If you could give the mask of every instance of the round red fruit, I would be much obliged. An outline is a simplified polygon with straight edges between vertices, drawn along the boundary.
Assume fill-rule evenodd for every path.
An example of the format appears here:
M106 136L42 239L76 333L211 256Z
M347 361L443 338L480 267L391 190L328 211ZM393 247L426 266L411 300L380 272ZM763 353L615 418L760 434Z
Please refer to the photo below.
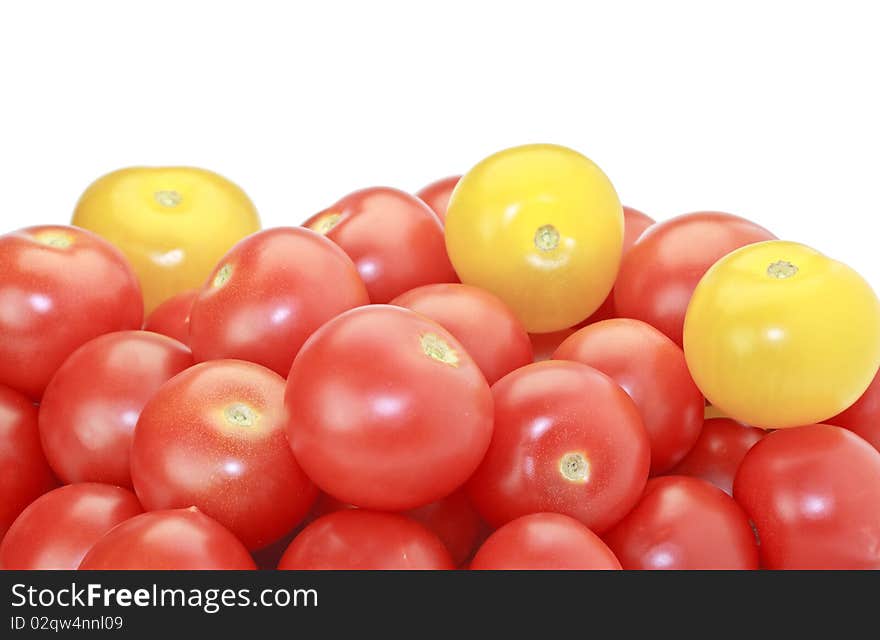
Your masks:
M144 329L173 338L184 344L189 344L189 333L190 311L199 290L189 290L180 293L170 298L156 307L145 320Z
M436 181L426 186L415 194L422 200L437 214L442 222L445 218L446 212L449 200L454 189L461 178L460 174L442 179Z
M878 371L869 387L857 401L845 411L834 417L827 419L827 423L849 429L866 440L880 451L880 371Z

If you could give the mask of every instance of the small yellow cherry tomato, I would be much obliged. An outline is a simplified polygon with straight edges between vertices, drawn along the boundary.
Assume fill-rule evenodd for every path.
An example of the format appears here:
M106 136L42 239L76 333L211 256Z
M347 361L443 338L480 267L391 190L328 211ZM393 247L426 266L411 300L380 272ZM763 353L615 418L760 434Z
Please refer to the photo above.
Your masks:
M129 259L141 281L147 314L164 301L183 291L199 287L222 256L239 240L260 229L259 217L252 202L238 186L221 176L203 169L187 167L135 167L118 170L101 177L89 186L80 198L73 216L73 224L95 232L116 245Z
M821 422L850 406L866 389L880 366L880 302L870 286L851 268L801 244L781 241L767 241L743 247L720 259L701 279L688 306L684 329L684 351L693 378L711 404L730 417L747 424L767 428L785 428Z
M485 159L468 172L455 187L448 207L445 229L447 252L462 282L483 288L497 295L508 304L531 333L551 332L569 327L585 319L599 307L612 288L620 262L624 230L622 206L610 181L597 165L579 153L561 146L538 144L507 149Z

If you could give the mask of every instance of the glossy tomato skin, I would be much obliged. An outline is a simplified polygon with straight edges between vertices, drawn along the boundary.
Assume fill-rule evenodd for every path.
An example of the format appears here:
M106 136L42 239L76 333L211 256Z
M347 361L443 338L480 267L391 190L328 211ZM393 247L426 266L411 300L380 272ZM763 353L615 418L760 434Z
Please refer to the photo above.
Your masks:
M307 513L316 496L316 489L300 468L293 456L283 432L287 417L283 404L284 380L273 372L256 364L233 360L218 360L191 367L162 386L143 409L135 431L131 452L131 475L138 497L148 510L170 509L194 506L226 527L250 549L260 549L289 532Z
M666 336L646 323L631 319L612 319L586 326L564 341L553 355L554 359L577 361L593 367L614 379L631 397L638 408L651 443L651 474L658 474L666 471L682 459L693 446L699 436L703 422L704 399L688 372L683 351Z
M534 144L504 150L481 161L461 179L450 200L445 223L446 244L449 255L462 282L488 290L504 300L531 333L547 333L570 327L590 316L601 304L611 290L619 266L623 237L623 211L616 192L605 174L589 159L570 149L556 145Z
M373 187L354 192L306 221L303 226L323 234L342 248L354 262L373 303L387 303L400 294L421 285L459 281L446 253L442 225L436 214L419 198L399 190L385 187Z
M433 320L449 331L464 347L481 370L490 385L511 371L532 362L532 349L528 334L514 314L499 298L484 290L461 284L436 284L422 286L404 293L393 300L391 304L408 308Z
M715 262L730 252L748 244L775 239L774 235L765 229L741 217L719 212L700 212L677 216L653 225L645 231L622 260L614 291L614 302L617 313L621 316L645 321L661 331L681 346L684 318L691 296L701 277Z
M240 239L260 229L260 220L252 202L237 185L213 172L193 167L132 167L114 171L99 178L89 186L78 201L73 217L73 224L90 230L109 240L124 253L133 266L142 284L145 306L148 313L170 297L201 285L216 262Z
M168 336L186 345L189 341L189 334L190 312L198 290L190 289L175 295L158 305L145 320L144 330L153 332Z
M827 423L849 429L866 440L880 451L880 370L861 398L843 412L827 420Z
M94 483L81 483L63 486L46 493L28 506L15 521L0 545L0 569L46 569L69 570L76 569L87 552L106 533L118 524L141 513L143 509L133 493L120 487Z
M256 565L247 550L236 537L216 521L194 508L151 511L132 518L115 527L94 544L79 566L80 570L246 570L255 569Z
M864 440L846 429L821 424L771 432L751 448L741 463L734 482L733 496L745 510L755 525L759 536L762 566L769 569L880 569L880 455L880 453Z
M343 509L317 519L304 529L292 542L278 564L278 570L346 570L455 569L449 554L439 538L418 522L399 514L355 509Z
M415 194L422 200L437 214L441 221L445 220L449 200L454 189L460 180L462 176L456 175L438 180L424 187Z
M757 542L746 513L731 497L713 485L701 479L682 476L666 476L649 480L641 500L615 527L602 537L616 555L624 569L643 570L754 570L760 568Z
M492 389L495 405L495 429L489 449L482 463L468 483L469 494L478 512L491 525L497 527L522 515L545 511L562 513L576 518L599 535L620 520L638 500L647 480L650 463L650 443L637 408L630 398L611 378L588 366L571 361L547 361L526 366L501 379Z
M263 365L286 377L294 357L308 337L324 323L343 312L370 302L366 289L352 262L339 247L313 231L301 228L280 227L259 232L241 241L221 259L198 294L190 313L190 345L197 361L236 358Z
M669 472L670 474L700 478L709 482L731 495L733 490L733 481L739 466L749 449L757 443L765 434L764 430L744 425L728 418L711 418L705 420L697 441L685 457Z
M731 418L761 428L785 428L822 422L852 405L863 394L880 368L880 301L867 282L852 269L808 247L793 242L771 241L747 246L724 257L707 272L696 289L687 312L684 335L684 349L690 373L709 402Z
M0 237L0 383L24 394L35 400L40 398L51 377L67 356L82 344L99 335L113 331L140 328L143 318L141 292L136 276L120 252L104 240L85 230L62 226L41 226L23 229Z
M51 489L57 484L40 444L37 408L30 399L8 388L0 386L0 466L4 471L0 476L0 541L21 511L37 498Z
M536 513L517 518L506 524L490 535L477 552L471 564L472 570L620 570L621 566L614 554L603 541L585 526L573 518L558 513Z
M307 341L295 360L287 382L285 399L290 418L286 434L301 466L321 489L342 501L377 510L399 511L421 506L442 498L463 484L481 461L492 435L492 395L482 373L458 341L440 325L408 309L386 305L373 305L348 311L323 326Z
M96 482L131 487L130 452L135 425L143 407L164 382L193 364L192 354L184 345L169 337L146 331L123 331L103 335L82 345L60 367L45 391L39 412L40 437L49 463L63 483Z

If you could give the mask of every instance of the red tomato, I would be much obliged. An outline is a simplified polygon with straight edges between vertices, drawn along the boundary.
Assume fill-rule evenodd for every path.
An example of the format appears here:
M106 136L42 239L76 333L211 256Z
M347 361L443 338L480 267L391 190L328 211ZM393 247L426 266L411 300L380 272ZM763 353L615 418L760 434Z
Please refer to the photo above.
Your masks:
M763 566L769 569L880 569L880 453L861 438L849 431L835 426L821 424L780 430L770 433L750 449L741 463L734 482L734 498L744 508L757 528Z
M650 479L642 498L630 513L603 537L617 557L624 569L653 570L749 570L758 569L759 554L756 539L746 514L736 502L721 490L704 480L683 476L668 476Z
M130 451L134 428L142 408L164 382L193 364L192 354L184 345L168 337L145 331L124 331L104 335L94 339L77 349L58 370L45 391L39 413L40 434L47 459L57 475L64 483L99 482L131 488Z
M455 175L434 182L426 186L415 194L422 200L437 214L441 221L445 220L446 211L451 194L461 177L460 175Z
M612 570L621 569L620 563L605 543L588 528L573 518L555 513L536 513L520 517L506 524L490 535L477 552L471 564L471 569L478 570Z
M614 304L619 316L643 320L661 331L681 346L685 312L696 285L708 269L719 259L734 250L748 244L775 239L774 235L765 229L740 217L718 212L701 212L682 215L653 225L640 237L623 259L614 290Z
M559 346L569 337L575 333L575 328L567 328L555 332L536 334L529 334L530 341L532 345L534 362L544 361L552 358L553 354Z
M190 314L190 345L197 361L227 358L237 358L265 366L286 377L297 352L308 337L320 326L343 311L369 303L366 289L351 261L340 248L320 235L303 228L274 228L251 235L234 246L218 264L196 298Z
M443 227L438 218L424 202L406 192L384 187L375 187L354 192L305 222L304 226L323 234L340 246L354 262L368 290L372 303L386 303L406 291L425 284L459 281L446 253Z
M151 312L145 321L144 329L150 331L168 336L177 340L184 344L189 344L189 334L190 312L198 290L188 290L180 293L168 299Z
M42 450L39 437L37 409L31 400L10 389L0 386L0 467L3 471L0 475L0 541L21 511L38 497L55 486L56 482Z
M669 473L700 478L715 485L727 493L732 494L733 482L737 469L748 450L766 434L765 430L747 426L728 418L713 418L704 421L698 440L687 455Z
M522 515L539 512L556 512L575 517L596 533L602 533L622 518L638 500L646 483L650 462L650 442L635 404L611 378L586 365L565 361L550 361L528 365L510 374L492 387L495 404L495 429L489 449L482 463L469 482L469 493L477 510L490 525L499 526Z
M553 355L554 359L573 360L593 367L614 379L632 398L639 410L651 444L651 474L657 474L666 471L682 459L693 446L699 436L703 422L704 398L690 376L682 349L661 333L646 323L630 319L612 319L589 325L581 329L562 343Z
M36 400L40 398L51 377L67 356L82 344L95 337L111 331L140 328L143 320L143 305L140 287L133 271L120 252L106 241L83 229L63 226L42 226L23 229L0 237L0 385L8 386Z
M398 514L375 512L358 509L347 509L328 514L311 523L295 538L282 557L277 569L284 570L444 570L454 568L448 551L439 538L418 522Z
M511 371L532 362L532 349L528 334L510 309L495 295L476 287L462 284L433 284L416 288L395 298L391 304L408 308L437 322L459 340L483 373L490 385Z
M869 387L856 403L840 414L827 420L827 423L846 428L854 432L872 444L876 449L880 450L880 372L877 373Z
M118 524L142 512L142 508L134 494L124 488L94 483L65 485L41 496L28 506L15 521L0 545L0 569L47 569L70 570L76 569L87 552L102 536Z
M487 449L492 431L492 396L484 376L459 342L441 326L407 309L383 304L353 309L328 322L309 339L296 358L288 379L285 399L289 413L288 438L299 463L321 489L342 501L377 510L398 511L425 505L447 495L463 484L476 468Z
M227 530L217 522L194 507L185 509L163 510L144 513L130 519L115 527L94 544L79 566L80 570L242 570L255 569L256 565L245 547Z
M143 409L135 431L131 452L131 475L137 495L148 510L194 506L226 527L251 550L264 547L290 531L308 512L316 496L316 489L297 464L286 441L284 428L287 418L283 403L284 379L260 365L234 360L218 360L194 366L165 383Z

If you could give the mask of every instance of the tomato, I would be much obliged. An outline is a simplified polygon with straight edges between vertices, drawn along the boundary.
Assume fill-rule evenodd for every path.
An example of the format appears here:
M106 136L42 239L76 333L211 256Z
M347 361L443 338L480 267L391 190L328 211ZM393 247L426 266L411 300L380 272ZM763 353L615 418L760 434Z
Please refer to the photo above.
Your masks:
M348 195L329 208L310 218L302 225L326 236L341 247L354 262L367 288L372 303L386 303L408 290L426 284L459 281L446 254L442 223L426 204L416 197L399 190L383 187L376 187L360 190Z
M290 418L287 433L293 452L307 474L320 488L341 501L372 509L396 511L422 506L450 494L470 476L487 450L492 431L492 394L479 368L456 339L438 324L407 309L383 304L353 309L333 319L312 335L296 357L288 378L285 399Z
M233 535L216 521L193 507L185 509L151 511L132 518L115 527L94 544L79 566L80 570L242 570L255 569L256 565L245 547Z
M67 356L79 346L94 337L112 331L140 328L143 318L140 289L136 277L122 255L108 243L89 232L71 227L57 226L42 226L23 229L0 237L0 383L38 400L52 376Z
M624 569L651 570L758 570L759 557L757 542L745 512L730 496L704 480L683 476L668 476L650 479L640 502L612 529L602 537L619 560Z
M446 218L446 244L449 256L462 282L483 288L497 295L511 307L530 333L546 333L569 327L585 319L598 308L611 290L620 262L623 237L623 213L617 194L605 174L591 161L573 150L553 145L540 144L515 147L495 154L480 162L461 179L450 200Z
M144 329L150 331L168 336L177 340L184 344L189 344L189 334L190 312L198 291L193 289L184 291L171 297L155 308L145 320Z
M644 322L630 319L612 319L589 325L579 330L563 342L553 355L554 359L573 360L593 367L611 377L628 393L638 407L651 444L651 474L657 474L666 471L682 459L692 447L699 436L703 421L704 399L689 374L682 350L663 334Z
M53 490L39 497L25 509L12 525L0 545L0 569L47 569L70 570L76 569L87 552L102 536L118 524L141 513L142 508L134 494L124 488L94 483L70 484Z
M567 328L555 332L535 334L529 334L530 341L532 345L533 353L533 361L538 362L551 359L557 348L568 338L575 333L575 328Z
M852 405L865 391L880 367L880 301L866 282L854 270L801 244L773 241L742 248L721 260L706 273L695 291L687 313L684 336L685 355L693 378L710 403L740 422L764 428L784 428L824 421Z
M179 374L162 386L145 406L138 421L131 450L131 475L137 495L147 510L172 509L192 505L230 530L250 549L258 549L280 538L304 518L316 496L316 490L294 459L284 433L287 416L283 405L284 379L260 365L234 360L218 360L194 366Z
M221 259L195 300L190 315L190 344L198 361L228 358L237 358L263 365L285 377L288 373L294 357L306 338L325 322L348 309L369 303L367 292L353 263L338 246L314 232L300 228L274 228L257 233L243 240Z
M37 409L31 400L10 389L0 386L0 468L4 469L0 477L0 541L21 511L34 500L55 486L56 482L42 450L39 437Z
M149 313L169 297L201 285L214 265L236 241L260 229L259 217L251 201L237 185L211 171L189 167L134 167L114 171L98 179L87 188L77 204L73 217L73 224L96 232L120 248L131 262L141 281L146 309Z
M585 526L573 518L555 513L536 513L520 517L506 524L490 535L477 552L471 564L471 569L478 570L618 570L621 566L614 554L603 541Z
M426 186L417 192L416 196L422 200L437 214L441 221L445 220L449 200L455 187L461 179L460 174L442 179L436 181Z
M865 439L877 449L880 450L880 372L877 373L866 391L856 402L843 412L827 420L828 423L849 429Z
M434 284L416 288L395 298L391 304L408 308L437 322L459 340L483 373L490 385L511 371L532 362L532 349L528 334L512 312L502 301L492 294L481 289L461 284Z
M730 214L715 212L700 212L678 216L651 226L638 240L622 260L614 291L614 305L619 316L633 318L647 322L664 333L680 346L685 315L691 296L701 277L718 259L743 246L776 238L769 231L747 220Z
M741 464L734 482L733 497L746 511L757 528L763 565L769 569L880 569L880 453L861 438L846 429L828 425L813 425L770 433L750 449Z
M398 514L375 512L359 509L346 509L323 516L310 524L295 538L282 557L277 569L282 570L445 570L454 568L448 551L439 538L418 522Z
M638 500L646 483L650 464L650 444L637 407L626 393L611 378L586 365L567 361L547 361L526 366L506 376L492 387L495 404L495 429L488 452L467 486L476 510L488 523L496 527L525 514L547 511L562 513L576 518L599 535L620 520Z
M671 474L695 477L708 481L727 493L732 494L733 481L737 470L743 458L751 447L761 439L766 432L757 428L746 426L727 418L711 418L704 421L702 429L696 443L685 457L670 472Z
M131 488L130 451L134 428L142 408L164 382L193 364L192 354L184 345L168 337L145 331L122 331L103 335L88 342L73 353L58 370L45 391L39 413L40 436L48 461L58 477L65 483L99 482Z

